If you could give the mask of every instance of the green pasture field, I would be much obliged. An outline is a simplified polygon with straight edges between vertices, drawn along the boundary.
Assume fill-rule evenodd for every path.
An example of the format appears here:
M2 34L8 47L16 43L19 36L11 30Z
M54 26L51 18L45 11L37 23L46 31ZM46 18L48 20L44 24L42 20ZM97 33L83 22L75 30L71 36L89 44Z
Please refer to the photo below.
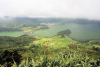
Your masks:
M44 37L40 36L36 36L37 40L32 43L37 44L45 45L45 47L48 43L48 46L53 46L51 47L56 48L68 46L68 45L74 43L72 42L76 42L78 41L74 41L70 38L63 38L56 36L49 38Z

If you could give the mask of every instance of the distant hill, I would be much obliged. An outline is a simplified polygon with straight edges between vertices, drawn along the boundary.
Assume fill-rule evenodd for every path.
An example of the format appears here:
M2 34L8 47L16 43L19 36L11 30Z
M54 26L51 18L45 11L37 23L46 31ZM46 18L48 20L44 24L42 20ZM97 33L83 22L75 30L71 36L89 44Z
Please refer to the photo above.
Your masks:
M12 19L15 20L31 20L35 18L23 17L16 17Z

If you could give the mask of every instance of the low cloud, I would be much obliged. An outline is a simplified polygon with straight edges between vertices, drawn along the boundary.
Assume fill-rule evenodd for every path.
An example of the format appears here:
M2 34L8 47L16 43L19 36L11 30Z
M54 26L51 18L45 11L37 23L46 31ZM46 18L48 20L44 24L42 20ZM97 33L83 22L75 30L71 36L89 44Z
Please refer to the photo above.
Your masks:
M53 17L60 18L58 17L65 18L80 18L95 19L100 20L100 7L98 6L100 6L99 2L100 4L100 0L1 0L0 3L0 17L8 16L13 17Z

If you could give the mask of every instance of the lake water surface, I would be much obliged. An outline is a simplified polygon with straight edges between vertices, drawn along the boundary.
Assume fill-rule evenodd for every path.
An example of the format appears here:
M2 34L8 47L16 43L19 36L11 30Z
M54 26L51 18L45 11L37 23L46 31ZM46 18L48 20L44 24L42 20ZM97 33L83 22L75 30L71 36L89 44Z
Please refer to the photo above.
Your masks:
M61 25L52 27L48 29L40 30L37 31L32 34L32 36L40 36L51 37L57 34L57 32L68 29L70 29L72 33L68 36L68 37L78 41L87 41L93 39L91 40L96 40L100 39L100 23L96 23L86 24L82 24L70 23L66 25ZM0 32L0 36L9 36L16 37L20 36L24 34L25 34L27 33L23 33L16 31L18 32ZM27 34L29 35L28 32Z
M57 26L52 27L48 29L42 30L37 31L32 34L33 36L37 35L38 36L44 36L49 37L53 36L57 34L57 32L68 29L70 29L72 33L68 36L68 37L78 41L87 41L93 39L91 40L95 40L100 39L100 23L98 24L99 23L85 24L81 24L73 23L69 23L71 24Z
M22 33L18 31L14 31L16 32L0 32L0 36L6 36L17 37L22 35L26 33Z

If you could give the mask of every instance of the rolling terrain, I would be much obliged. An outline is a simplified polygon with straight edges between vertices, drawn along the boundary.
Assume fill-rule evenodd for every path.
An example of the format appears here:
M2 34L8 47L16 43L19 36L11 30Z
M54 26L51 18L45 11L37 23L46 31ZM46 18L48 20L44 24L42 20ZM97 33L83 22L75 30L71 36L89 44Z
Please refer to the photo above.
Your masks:
M56 24L61 24L61 25L76 22L74 23L79 23L84 25L85 23L86 25L90 22L93 23L97 23L100 21L91 21L84 19L65 19L66 18L60 19L42 19L40 18L36 19L31 19L27 18L26 20L17 18L12 22L10 22L11 23L13 23L12 26L10 24L9 26L9 22L4 22L3 20L1 23L1 28L4 27L3 29L6 29L6 31L11 28L14 30L16 27L16 30L21 30L25 32L26 30L29 33L27 36L27 32L26 34L21 34L21 35L16 37L10 36L0 36L0 66L5 66L5 65L9 67L9 66L16 67L51 67L99 67L100 65L100 40L91 40L84 42L79 41L69 38L69 35L71 35L73 32L68 29L66 30L67 29L59 31L58 31L56 35L48 37L42 36L35 36L29 35L31 33L33 33L38 30L41 30L51 28L46 26L51 23ZM45 25L40 25L44 23L47 24ZM4 23L7 23L5 26ZM68 20L67 21L67 22L64 21ZM66 36L67 34L68 36ZM39 23L36 23L37 22ZM66 32L67 31L69 32Z

